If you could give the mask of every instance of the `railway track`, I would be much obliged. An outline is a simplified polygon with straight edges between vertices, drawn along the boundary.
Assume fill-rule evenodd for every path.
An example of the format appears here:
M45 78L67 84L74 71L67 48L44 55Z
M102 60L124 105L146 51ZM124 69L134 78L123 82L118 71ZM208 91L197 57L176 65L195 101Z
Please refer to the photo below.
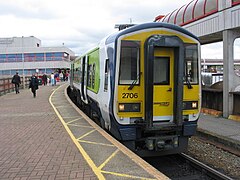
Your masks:
M232 178L227 176L222 173L191 157L187 155L182 153L183 154L165 156L161 157L149 158L144 158L145 160L157 169L166 175L171 179L202 179L211 180L215 179L218 180L231 180Z

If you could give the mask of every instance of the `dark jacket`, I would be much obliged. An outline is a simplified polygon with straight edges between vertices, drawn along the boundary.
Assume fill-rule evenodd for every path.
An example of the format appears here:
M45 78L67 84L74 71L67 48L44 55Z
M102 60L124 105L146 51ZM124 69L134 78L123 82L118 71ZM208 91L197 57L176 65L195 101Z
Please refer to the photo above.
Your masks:
M15 74L12 79L12 83L15 84L21 84L21 80L19 75L17 74Z
M44 74L42 77L42 80L45 82L47 82L47 75Z
M38 78L36 76L32 76L30 80L29 87L30 88L38 89Z

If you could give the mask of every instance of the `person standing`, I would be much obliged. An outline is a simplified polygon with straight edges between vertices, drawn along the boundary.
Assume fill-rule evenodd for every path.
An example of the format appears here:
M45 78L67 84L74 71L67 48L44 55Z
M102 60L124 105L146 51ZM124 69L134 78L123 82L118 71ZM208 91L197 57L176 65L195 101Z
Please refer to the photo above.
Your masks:
M43 74L42 78L44 86L47 85L47 76L44 72L44 76Z
M15 72L17 73L13 76L12 81L12 83L15 84L15 88L16 94L20 93L19 90L19 85L21 84L21 80L19 74L18 76L18 72Z
M62 72L61 72L59 75L60 80L62 83L64 76Z
M35 74L33 74L30 80L29 89L30 87L33 94L34 99L36 96L36 91L38 88L38 79Z
M51 85L54 86L55 84L55 78L53 72L50 77L51 77Z

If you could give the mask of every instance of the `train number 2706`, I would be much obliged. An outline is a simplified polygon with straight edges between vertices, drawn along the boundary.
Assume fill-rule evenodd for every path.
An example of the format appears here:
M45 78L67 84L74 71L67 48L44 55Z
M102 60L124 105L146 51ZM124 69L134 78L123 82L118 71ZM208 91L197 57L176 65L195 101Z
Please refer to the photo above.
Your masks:
M122 93L122 98L132 98L130 99L134 98L138 98L138 93Z

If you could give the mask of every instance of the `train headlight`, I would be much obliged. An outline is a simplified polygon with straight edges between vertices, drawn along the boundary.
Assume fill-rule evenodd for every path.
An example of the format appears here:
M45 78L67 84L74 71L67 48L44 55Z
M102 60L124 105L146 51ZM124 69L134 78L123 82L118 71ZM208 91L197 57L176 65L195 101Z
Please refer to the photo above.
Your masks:
M119 104L119 110L120 112L125 110L125 108L124 104Z
M198 109L198 101L184 101L183 104L183 110L189 110L194 109Z
M197 107L197 102L192 102L192 108L197 108L198 106Z
M140 112L140 106L141 108L140 103L120 103L119 102L118 107L119 112Z

